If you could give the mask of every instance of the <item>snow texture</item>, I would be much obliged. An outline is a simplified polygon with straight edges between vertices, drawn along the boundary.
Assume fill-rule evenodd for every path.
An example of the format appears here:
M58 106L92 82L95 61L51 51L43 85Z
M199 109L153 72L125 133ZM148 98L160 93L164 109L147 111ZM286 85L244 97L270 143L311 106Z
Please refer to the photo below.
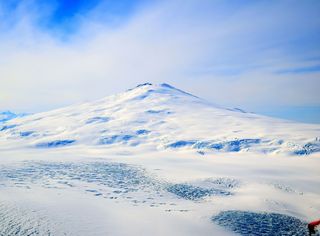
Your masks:
M92 102L25 116L21 116L8 112L0 113L0 235L82 236L125 235L307 235L307 222L318 218L320 209L319 199L320 191L320 126L277 119L246 112L238 108L230 109L211 104L204 100L167 84L156 85L145 83L121 93Z
M233 231L242 235L259 235L263 236L272 235L291 236L295 235L298 236L309 235L308 231L306 227L307 222L303 222L297 218L286 215L275 213L260 213L245 211L224 211L213 217L212 220L216 223Z
M6 140L10 140L10 144L19 147L48 147L52 148L73 145L109 145L111 149L114 145L151 147L155 150L172 149L179 151L189 151L204 154L220 152L244 152L299 155L305 156L320 152L319 125L314 125L298 123L266 117L236 109L228 109L213 105L197 97L166 84L156 85L145 83L123 93L108 97L94 102L77 105L56 110L13 119L1 118L7 121L0 126L1 137L0 142L0 148L7 145ZM18 116L6 111L3 116L12 118Z

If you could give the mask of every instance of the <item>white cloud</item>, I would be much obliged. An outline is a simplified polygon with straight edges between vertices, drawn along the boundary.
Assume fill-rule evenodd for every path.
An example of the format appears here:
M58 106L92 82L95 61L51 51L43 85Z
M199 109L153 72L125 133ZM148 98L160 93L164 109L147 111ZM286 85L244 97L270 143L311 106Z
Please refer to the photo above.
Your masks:
M242 106L265 104L311 104L320 101L317 88L320 88L319 73L298 75L274 74L278 69L299 66L307 66L315 61L302 61L307 57L319 56L320 48L315 46L314 40L308 38L315 29L319 33L319 20L316 16L318 5L311 6L300 1L260 3L242 6L229 5L216 1L173 1L148 6L139 10L126 21L116 27L112 27L98 20L99 7L83 18L79 25L79 31L66 42L59 41L47 31L38 27L34 20L37 10L28 15L25 8L17 12L17 24L0 38L0 109L11 109L39 111L87 100L91 100L124 90L142 82L167 82L218 103ZM297 40L297 47L292 46ZM309 18L305 20L306 13Z

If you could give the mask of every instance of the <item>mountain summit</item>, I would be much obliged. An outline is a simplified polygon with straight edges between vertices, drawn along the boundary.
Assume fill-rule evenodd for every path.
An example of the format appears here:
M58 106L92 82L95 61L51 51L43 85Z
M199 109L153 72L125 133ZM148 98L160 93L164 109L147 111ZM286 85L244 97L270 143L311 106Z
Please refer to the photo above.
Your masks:
M163 150L168 149L178 151L189 151L207 154L221 152L242 152L289 153L295 155L307 155L320 151L320 140L318 136L319 125L304 124L281 120L244 112L239 110L232 110L213 105L200 98L167 84L156 85L149 83L144 83L122 93L107 97L96 101L13 119L4 123L0 127L0 149L10 147L51 148L74 147L85 145L89 148L135 148L135 150Z

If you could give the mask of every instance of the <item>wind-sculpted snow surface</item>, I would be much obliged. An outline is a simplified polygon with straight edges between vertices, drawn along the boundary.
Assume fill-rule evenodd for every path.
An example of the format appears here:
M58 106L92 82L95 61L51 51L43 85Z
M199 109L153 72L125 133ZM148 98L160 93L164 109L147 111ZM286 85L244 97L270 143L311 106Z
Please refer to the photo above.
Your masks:
M72 187L86 183L90 183L114 189L117 194L137 191L149 187L154 187L157 185L155 181L148 177L143 169L125 164L121 163L103 162L77 163L36 162L25 162L22 166L2 167L0 174L0 181L8 184L12 186L17 186L30 188L32 184L40 185L40 186L48 188L63 187Z
M226 109L212 104L167 84L156 85L145 83L125 92L93 102L11 119L0 122L0 235L73 235L79 236L94 235L150 235L228 235L235 233L246 235L305 235L307 222L318 217L319 207L319 160L320 146L319 125L304 124L264 117L238 109ZM298 158L307 155L311 158Z
M61 152L42 161L38 159L50 150L37 150L39 156L24 160L15 159L0 163L0 235L73 235L141 235L141 230L149 227L151 222L157 221L156 225L152 224L148 235L180 235L192 235L229 235L228 231L246 235L303 235L306 231L306 219L313 218L318 212L318 205L311 206L317 197L318 175L314 170L305 171L305 165L298 164L300 171L291 168L298 165L274 163L282 169L268 168L264 158L248 158L248 162L258 161L253 165L244 165L240 171L235 163L238 158L208 158L195 155L187 158L184 154L177 157L167 158L167 154L157 157L148 154L139 161L140 156L115 156L109 159L96 156L72 159L72 155L80 155L73 152L68 154ZM316 189L302 188L310 177ZM286 179L284 172L289 171L283 165L290 169L290 178ZM267 163L274 162L283 158L270 158ZM293 160L314 161L313 158L307 159L294 158ZM220 165L223 160L227 161L227 165ZM160 230L170 228L169 233ZM131 232L131 228L136 229L135 233ZM198 227L194 222L201 223ZM239 208L245 211L234 210ZM297 188L296 183L301 183ZM251 174L256 177L247 176ZM128 226L130 230L125 231ZM200 230L206 228L205 232Z
M247 113L238 109L226 109L209 103L197 97L166 84L154 85L149 83L145 83L123 93L108 97L94 102L71 106L57 110L41 113L6 121L0 125L0 148L7 149L8 145L13 148L30 147L37 148L42 147L59 148L72 145L74 147L85 145L89 148L139 147L143 150L146 146L154 151L166 149L171 149L177 151L186 150L203 154L211 154L219 152L244 152L301 155L309 155L320 152L319 125L303 124L269 118L251 113Z
M59 230L59 228L51 223L50 220L40 213L27 208L20 207L12 203L8 202L0 202L0 236L41 236L62 235L66 235L65 232Z
M286 236L305 236L309 235L306 227L307 223L300 220L294 217L282 214L274 213L261 213L245 211L225 211L220 213L212 218L213 222L214 222L230 230L242 235L246 235L269 236L273 235Z
M145 195L145 203L149 195L154 195L160 198L165 194L172 193L177 196L189 200L200 200L209 196L227 196L232 195L231 190L236 187L235 180L222 178L216 179L208 179L195 183L182 183L172 184L153 177L140 167L122 163L108 162L70 163L66 162L62 163L52 162L25 162L22 166L0 167L0 183L8 187L13 187L32 188L33 184L47 188L53 188L76 187L95 194L97 196L111 197L111 199L126 195L130 193L142 191Z

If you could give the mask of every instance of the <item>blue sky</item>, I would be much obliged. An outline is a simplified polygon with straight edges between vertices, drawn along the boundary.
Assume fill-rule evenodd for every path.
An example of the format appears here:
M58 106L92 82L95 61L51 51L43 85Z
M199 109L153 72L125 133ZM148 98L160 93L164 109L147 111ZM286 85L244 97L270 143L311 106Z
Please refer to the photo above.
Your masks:
M12 110L34 112L47 110L75 103L92 100L125 90L139 83L147 82L158 83L165 82L197 95L215 103L230 107L239 107L247 110L288 119L320 123L320 17L320 1L315 0L267 1L175 0L170 1L126 0L122 1L106 0L0 0L0 110Z

